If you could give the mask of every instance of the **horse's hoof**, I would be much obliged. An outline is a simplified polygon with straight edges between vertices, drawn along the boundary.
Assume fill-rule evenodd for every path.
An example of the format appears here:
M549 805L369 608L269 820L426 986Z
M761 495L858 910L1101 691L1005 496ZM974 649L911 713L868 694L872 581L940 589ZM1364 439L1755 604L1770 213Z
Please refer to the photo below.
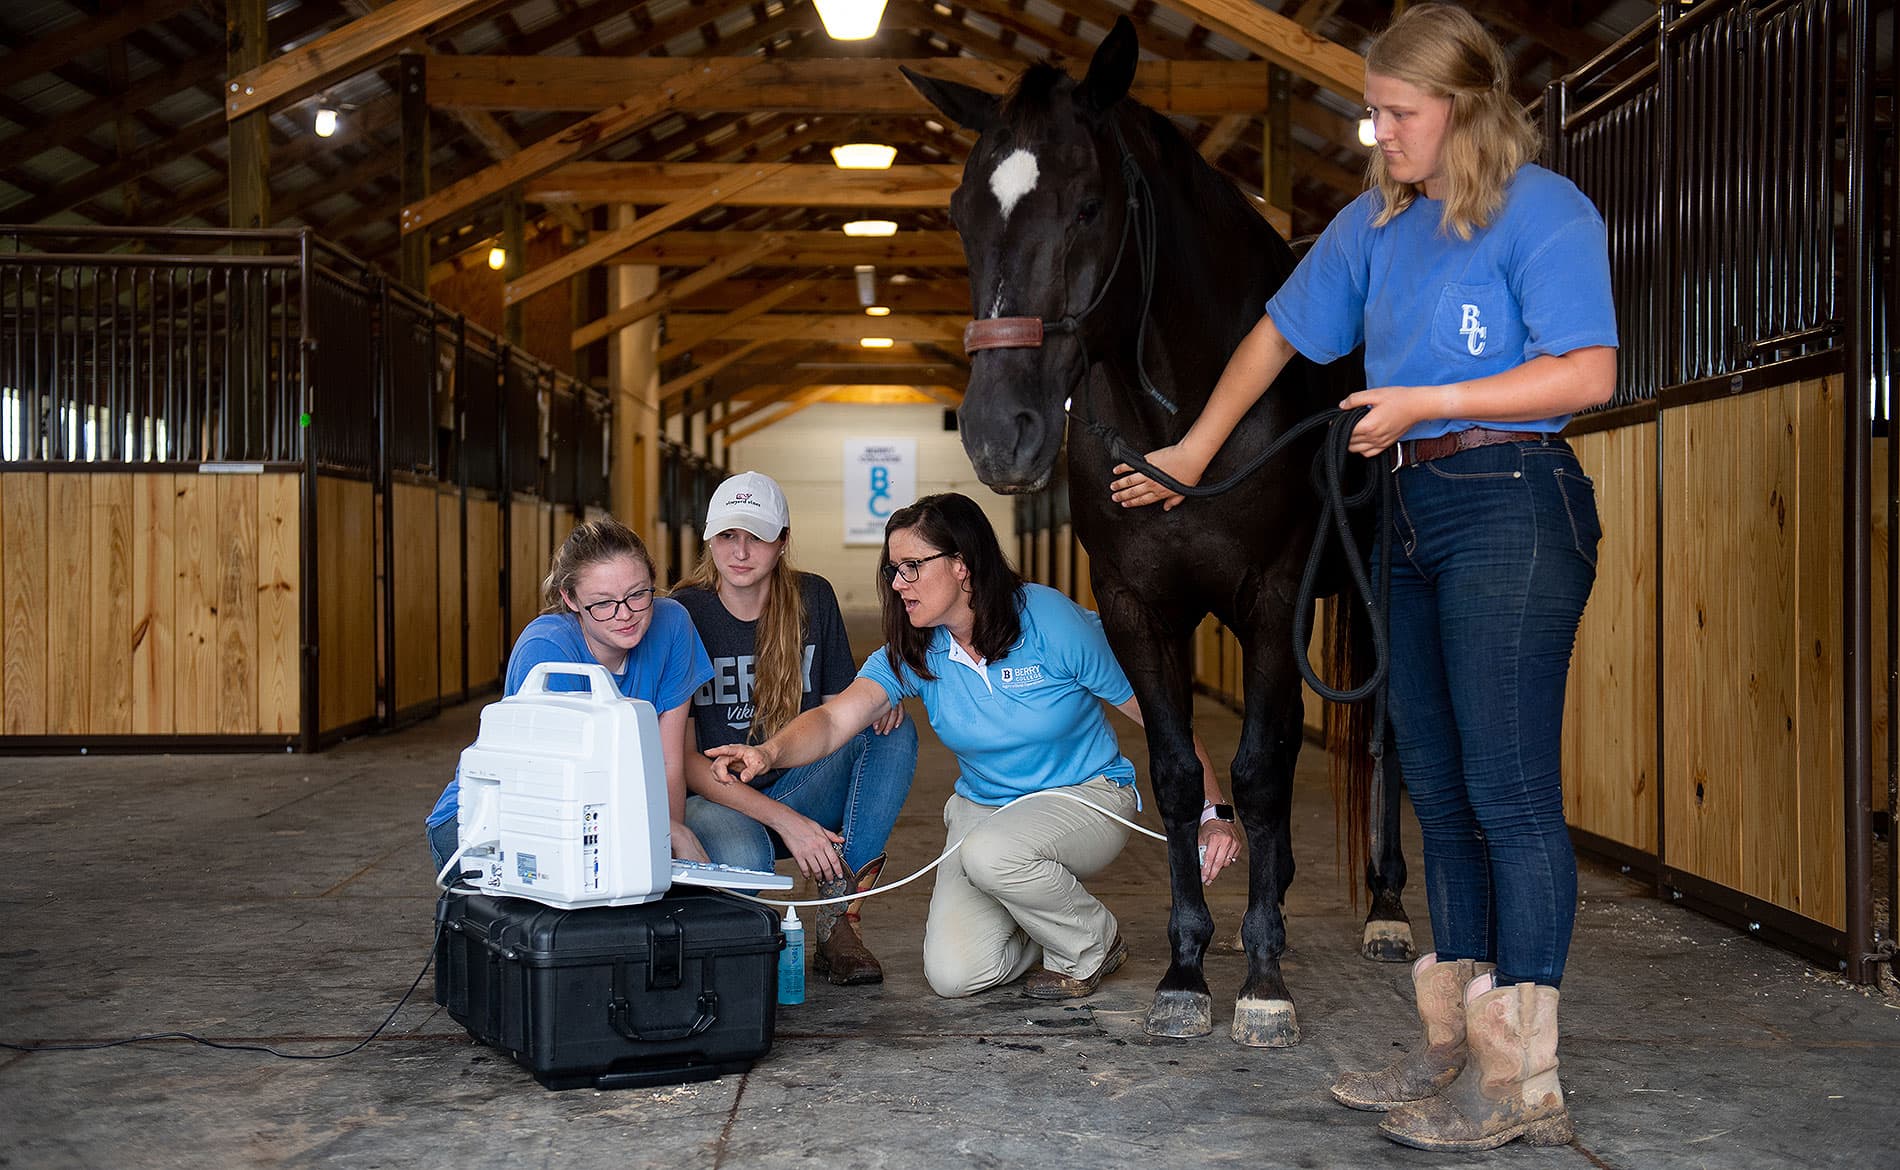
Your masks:
M1294 1006L1291 1001L1279 999L1266 1000L1242 999L1237 1001L1232 1028L1232 1039L1238 1044L1249 1047L1282 1048L1294 1046L1299 1042L1299 1031Z
M1207 1035L1213 1031L1211 997L1207 992L1176 991L1157 991L1144 1025L1146 1032L1151 1035L1174 1038L1189 1038Z
M1366 959L1377 962L1409 962L1417 957L1409 922L1389 920L1377 920L1366 922L1362 939L1362 953Z
M1242 935L1242 929L1238 924L1230 936L1218 939L1210 945L1210 950L1216 953L1231 954L1245 954L1245 946Z

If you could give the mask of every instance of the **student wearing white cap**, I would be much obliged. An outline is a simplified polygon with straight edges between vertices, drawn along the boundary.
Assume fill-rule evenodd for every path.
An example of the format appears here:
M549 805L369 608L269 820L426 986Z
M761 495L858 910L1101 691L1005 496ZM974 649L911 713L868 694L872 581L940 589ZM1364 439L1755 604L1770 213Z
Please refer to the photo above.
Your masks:
M692 699L692 720L700 750L761 741L851 683L856 673L834 589L822 576L793 569L789 554L789 511L783 492L772 478L749 470L723 481L709 503L701 558L672 595L688 610L713 662L714 675ZM748 784L719 783L702 755L692 754L685 819L714 862L770 870L776 856L790 856L818 885L822 898L871 890L885 863L885 844L910 788L917 754L917 734L895 706L886 716L816 761L755 776ZM860 900L819 908L813 960L837 984L879 983L883 970L858 933Z

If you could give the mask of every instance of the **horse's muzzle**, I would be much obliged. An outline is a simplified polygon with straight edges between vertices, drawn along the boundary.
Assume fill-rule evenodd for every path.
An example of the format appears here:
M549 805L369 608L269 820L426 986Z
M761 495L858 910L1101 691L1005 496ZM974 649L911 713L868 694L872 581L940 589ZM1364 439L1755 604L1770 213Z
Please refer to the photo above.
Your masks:
M967 325L963 335L963 345L966 353L974 353L982 350L1012 348L1039 348L1043 344L1045 331L1043 319L1034 317L1007 317L973 320Z

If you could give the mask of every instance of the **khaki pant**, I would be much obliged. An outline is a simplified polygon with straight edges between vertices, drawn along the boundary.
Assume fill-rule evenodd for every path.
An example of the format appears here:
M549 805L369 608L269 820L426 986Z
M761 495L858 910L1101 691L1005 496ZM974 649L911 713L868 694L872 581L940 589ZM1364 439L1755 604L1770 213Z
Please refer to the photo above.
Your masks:
M1119 855L1132 830L1097 811L1060 795L1037 796L1000 811L953 794L944 809L948 843L963 839L963 846L939 867L926 925L924 963L926 977L936 994L950 999L969 995L1018 979L1040 960L1051 972L1084 979L1099 970L1118 931L1117 919L1079 881L1104 869ZM1064 790L1121 816L1132 817L1138 800L1134 789L1100 777Z

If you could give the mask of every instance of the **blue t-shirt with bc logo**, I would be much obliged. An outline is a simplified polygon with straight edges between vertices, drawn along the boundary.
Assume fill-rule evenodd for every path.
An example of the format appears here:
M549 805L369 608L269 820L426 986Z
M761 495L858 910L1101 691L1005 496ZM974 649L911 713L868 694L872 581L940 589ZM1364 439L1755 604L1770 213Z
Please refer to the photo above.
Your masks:
M871 654L857 676L878 683L894 702L921 696L937 736L956 756L961 770L954 787L959 794L979 804L1000 805L1031 791L1076 785L1102 775L1123 786L1134 784L1134 767L1121 753L1101 702L1119 705L1133 696L1133 689L1109 648L1098 617L1048 586L1025 584L1020 601L1022 636L1001 659L985 664L981 671L952 657L954 642L948 630L938 626L926 654L935 680L922 680L907 664L894 671L884 648Z
M1383 203L1377 189L1365 192L1336 216L1265 309L1282 334L1299 353L1320 364L1337 360L1364 343L1367 386L1434 386L1502 373L1543 355L1618 344L1604 224L1594 206L1569 180L1534 164L1519 169L1493 222L1463 241L1441 227L1443 203L1421 196L1383 228L1371 226ZM1414 425L1403 438L1429 438L1479 425L1471 420L1433 419ZM1508 424L1511 429L1557 433L1570 416Z

